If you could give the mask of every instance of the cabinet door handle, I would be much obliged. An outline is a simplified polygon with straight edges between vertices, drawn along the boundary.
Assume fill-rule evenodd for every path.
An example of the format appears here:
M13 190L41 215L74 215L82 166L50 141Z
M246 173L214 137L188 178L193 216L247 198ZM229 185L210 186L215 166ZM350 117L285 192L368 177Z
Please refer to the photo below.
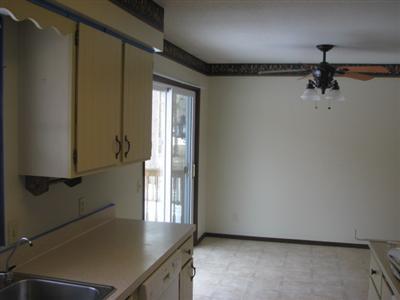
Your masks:
M371 268L371 275L373 275L377 274L377 270Z
M193 280L196 275L196 269L193 264L192 262L191 266L192 270L192 274L190 278L191 280L192 282Z
M115 137L115 141L117 145L118 146L117 151L115 154L115 157L117 160L122 150L122 143L119 139L117 134Z
M127 158L128 154L129 153L131 148L131 144L129 140L128 139L127 135L125 135L124 140L128 147L125 153L124 154L125 158Z
M184 250L184 254L185 253L191 256L192 254L192 250L190 249L186 249L188 250Z

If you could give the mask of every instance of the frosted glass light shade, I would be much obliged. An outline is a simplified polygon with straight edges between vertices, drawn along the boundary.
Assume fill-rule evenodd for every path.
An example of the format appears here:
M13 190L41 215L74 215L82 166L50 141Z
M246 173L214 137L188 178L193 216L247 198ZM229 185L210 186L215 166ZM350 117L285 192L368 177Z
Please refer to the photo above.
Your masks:
M337 101L341 102L346 100L345 99L343 95L340 90L341 89L333 89L333 88L328 90L325 97L328 100L333 101Z
M311 88L306 88L304 92L300 97L302 100L307 101L320 101L321 99L316 89L315 88L309 89Z

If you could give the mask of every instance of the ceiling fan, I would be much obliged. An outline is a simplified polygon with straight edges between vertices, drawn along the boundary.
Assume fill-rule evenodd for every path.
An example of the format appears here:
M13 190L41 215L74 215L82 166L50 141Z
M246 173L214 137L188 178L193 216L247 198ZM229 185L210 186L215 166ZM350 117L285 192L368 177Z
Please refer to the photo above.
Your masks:
M270 71L260 71L258 75L274 74L285 73L283 74L294 73L298 73L302 72L307 74L299 79L310 78L308 82L305 94L303 94L302 99L306 100L310 99L316 101L321 100L314 89L316 88L320 89L323 96L329 88L330 94L325 98L333 100L339 100L339 87L338 83L333 77L345 77L365 81L373 79L376 73L385 74L391 72L387 67L378 65L368 66L334 66L326 61L326 53L334 47L334 45L328 44L322 44L316 46L323 54L323 58L322 62L316 65L297 69L285 69ZM305 95L307 91L310 93Z

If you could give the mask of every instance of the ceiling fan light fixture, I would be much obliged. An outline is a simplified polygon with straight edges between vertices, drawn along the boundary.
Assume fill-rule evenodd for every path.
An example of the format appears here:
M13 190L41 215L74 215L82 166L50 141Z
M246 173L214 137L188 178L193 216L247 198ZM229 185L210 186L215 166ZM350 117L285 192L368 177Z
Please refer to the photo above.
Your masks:
M328 52L335 46L331 44L322 44L315 46L322 52L323 58L319 64L307 64L294 68L291 66L279 68L278 70L270 70L260 71L258 75L277 74L281 73L286 75L291 73L296 74L302 73L303 77L298 79L313 78L309 80L305 92L299 97L303 100L316 102L322 100L328 100L328 109L332 108L331 103L345 101L345 97L341 93L338 83L335 79L335 76L345 77L357 80L366 81L370 80L383 74L390 74L391 70L386 65L349 65L339 66L328 63L326 57ZM318 108L316 104L314 108Z
M341 92L337 81L335 80L334 80L332 88L328 89L325 98L330 101L336 101L341 102L345 101L345 98Z
M304 92L300 97L302 100L307 101L320 101L321 99L317 91L314 86L313 82L310 79L309 81L306 88Z

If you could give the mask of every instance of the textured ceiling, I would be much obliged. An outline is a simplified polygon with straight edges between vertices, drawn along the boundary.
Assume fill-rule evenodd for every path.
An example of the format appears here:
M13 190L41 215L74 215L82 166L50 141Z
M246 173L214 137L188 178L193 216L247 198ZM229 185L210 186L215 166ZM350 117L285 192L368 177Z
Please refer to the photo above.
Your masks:
M400 0L290 0L263 0L213 0L157 0L165 9L165 38L208 63L316 63L321 61L321 53L315 48L315 44L330 43L337 45L328 55L328 61L335 63L400 63Z

